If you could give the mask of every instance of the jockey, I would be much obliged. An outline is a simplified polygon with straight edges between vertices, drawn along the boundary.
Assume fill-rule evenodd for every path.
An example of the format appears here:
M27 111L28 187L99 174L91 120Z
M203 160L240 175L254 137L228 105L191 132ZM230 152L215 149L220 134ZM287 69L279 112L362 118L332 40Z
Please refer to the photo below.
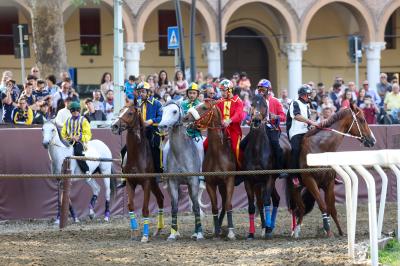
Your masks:
M193 108L201 104L201 102L198 98L200 93L198 85L198 84L194 83L194 82L189 85L189 87L186 92L187 98L186 100L182 102L182 108L185 116L187 114L189 109L193 107ZM203 162L204 156L203 138L200 130L193 128L188 128L187 131L187 135L193 139L197 149L198 150L201 162ZM200 184L200 188L205 188L204 177L205 176L201 176L200 178L199 176Z
M226 127L228 134L231 139L232 151L234 152L237 162L238 167L239 165L239 146L242 135L241 126L240 126L243 119L243 103L238 95L233 96L233 83L229 80L225 79L220 82L220 89L222 93L223 99L217 103L217 107L220 109L223 119L223 126Z
M310 112L309 105L311 94L311 88L307 85L303 85L298 91L299 98L293 101L289 107L289 111L290 117L288 117L287 126L288 135L290 140L291 147L290 166L291 169L298 169L299 165L301 148L302 141L305 134L309 131L309 127L312 126L318 127L320 125L316 122L311 120L310 117L311 113ZM291 174L290 176L294 185L298 187L300 184L297 174Z
M74 101L69 104L69 108L72 115L71 117L67 119L62 128L61 134L62 138L72 144L74 149L74 156L83 156L84 146L87 142L91 140L92 135L90 125L88 121L85 117L80 115L80 103ZM83 173L90 174L89 168L85 160L76 160L79 166Z

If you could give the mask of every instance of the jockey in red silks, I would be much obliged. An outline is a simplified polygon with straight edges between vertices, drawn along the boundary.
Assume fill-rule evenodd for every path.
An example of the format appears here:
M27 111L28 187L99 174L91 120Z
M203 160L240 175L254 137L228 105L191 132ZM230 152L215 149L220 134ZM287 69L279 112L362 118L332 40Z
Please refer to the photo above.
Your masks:
M223 98L216 104L220 111L222 115L223 125L226 129L227 133L231 140L232 150L235 156L238 167L239 165L239 145L242 137L241 124L244 117L243 114L243 108L244 108L242 100L240 99L238 95L233 95L233 83L229 80L225 79L220 82L220 89L222 93ZM206 139L204 143L204 149L207 150L208 144L208 139Z

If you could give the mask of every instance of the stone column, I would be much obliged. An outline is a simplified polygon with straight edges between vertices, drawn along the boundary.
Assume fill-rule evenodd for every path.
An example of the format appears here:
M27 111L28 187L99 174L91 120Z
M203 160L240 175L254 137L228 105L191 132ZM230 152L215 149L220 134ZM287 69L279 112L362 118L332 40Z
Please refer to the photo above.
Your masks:
M128 42L130 43L125 43L125 70L127 79L129 75L135 75L136 78L140 73L140 54L145 48L145 43L141 42Z
M210 74L214 77L219 77L221 73L220 68L220 59L221 61L220 54L220 50L219 43L217 42L210 42L208 43L203 43L202 47L204 52L207 57L208 67L208 73L206 74ZM226 43L223 43L222 49L226 51Z
M366 50L367 70L367 78L369 83L369 87L370 89L374 89L376 92L377 88L376 86L380 81L380 74L381 70L380 67L381 51L385 49L385 42L370 42L364 46L365 52Z
M303 51L307 50L307 43L286 43L286 48L288 59L288 91L290 99L296 99L298 90L302 84L302 57Z

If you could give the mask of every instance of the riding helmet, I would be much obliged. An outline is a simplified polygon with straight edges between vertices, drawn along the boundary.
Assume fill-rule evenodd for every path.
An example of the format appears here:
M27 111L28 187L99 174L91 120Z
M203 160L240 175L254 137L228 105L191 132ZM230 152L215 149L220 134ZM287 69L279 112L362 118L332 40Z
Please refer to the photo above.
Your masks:
M80 110L81 108L80 103L76 101L72 101L69 105L68 108L71 110Z
M305 84L303 85L301 85L303 86L299 88L298 93L299 96L311 94L311 90L309 86L310 85Z
M150 88L150 84L146 82L141 82L137 85L136 89L140 91L140 90L144 89L149 90Z
M265 88L267 89L272 88L271 82L269 80L265 79L261 79L258 84L257 87L260 88Z
M221 81L219 85L219 88L224 91L227 90L232 91L233 87L233 83L229 80L227 79L225 79Z
M195 83L195 82L191 82L189 86L186 93L188 94L188 92L192 90L193 91L199 92L198 93L198 94L200 93L199 89L198 84Z

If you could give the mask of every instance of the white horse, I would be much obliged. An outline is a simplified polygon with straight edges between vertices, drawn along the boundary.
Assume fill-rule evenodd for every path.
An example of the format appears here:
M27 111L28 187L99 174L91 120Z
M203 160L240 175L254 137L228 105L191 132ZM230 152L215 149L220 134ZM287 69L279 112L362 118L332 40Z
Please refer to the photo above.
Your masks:
M62 139L59 130L53 122L45 122L42 128L43 137L42 142L43 146L48 150L51 161L52 174L61 174L63 161L67 157L73 155L73 147ZM92 140L88 142L87 149L84 153L84 156L98 158L112 158L112 154L109 148L100 140ZM95 215L94 206L100 191L100 187L95 180L87 177L86 182L91 188L93 193L89 206L89 216L92 220ZM112 162L86 161L89 168L90 173L92 173L99 169L101 173L107 175L112 173ZM111 193L110 184L110 178L104 178L105 192L105 196L106 200L105 205L105 215L104 220L109 222L110 216L110 197ZM82 174L82 172L78 165L76 160L71 160L70 166L71 174ZM70 207L71 215L74 216L72 207Z

